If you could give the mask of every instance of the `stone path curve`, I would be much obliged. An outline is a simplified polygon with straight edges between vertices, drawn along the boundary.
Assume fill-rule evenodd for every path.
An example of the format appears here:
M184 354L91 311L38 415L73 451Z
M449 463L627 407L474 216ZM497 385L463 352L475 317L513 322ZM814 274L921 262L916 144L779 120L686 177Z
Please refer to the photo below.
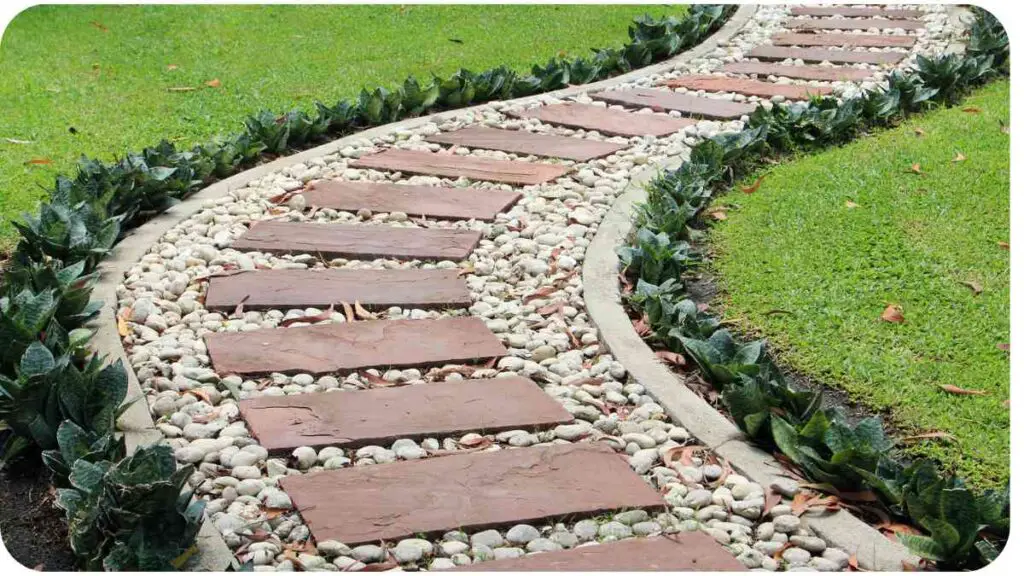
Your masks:
M168 233L124 282L119 293L131 330L124 343L138 377L150 391L150 408L180 461L196 464L197 493L210 499L210 517L240 558L253 560L259 570L350 570L373 564L442 569L496 560L495 569L583 569L593 566L615 540L649 537L650 544L621 546L637 555L615 563L623 569L845 568L848 556L809 531L784 503L765 511L766 492L703 449L604 351L583 307L579 268L589 240L614 197L643 166L683 154L702 137L740 128L758 103L787 105L812 93L848 94L923 51L942 49L955 29L939 6L914 11L766 6L730 44L682 69L563 102L541 96L525 107L493 104L488 111L387 136L263 179L218 201ZM797 487L784 483L772 488L790 497Z

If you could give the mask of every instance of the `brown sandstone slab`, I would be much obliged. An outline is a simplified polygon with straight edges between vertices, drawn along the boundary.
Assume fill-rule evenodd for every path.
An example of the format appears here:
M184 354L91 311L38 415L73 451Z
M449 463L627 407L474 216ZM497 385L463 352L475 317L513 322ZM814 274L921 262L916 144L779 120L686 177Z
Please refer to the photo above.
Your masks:
M832 92L832 88L798 85L790 85L739 78L719 76L683 76L679 78L663 81L663 85L675 88L685 88L691 90L705 90L709 92L729 92L766 98L781 96L789 100L806 99L811 95L826 95Z
M523 130L508 130L492 128L484 126L470 126L455 131L438 133L425 138L430 142L484 149L504 151L516 154L568 159L581 162L603 157L625 148L626 145L596 140L530 132Z
M457 455L406 462L357 467L285 477L280 481L317 541L335 540L352 545L424 534L429 535L453 529L472 530L559 517L589 515L626 508L662 509L666 505L660 495L632 470L622 457L601 443L578 443Z
M537 118L546 123L555 125L592 130L611 135L628 137L649 135L662 136L672 134L696 122L691 119L649 114L637 114L632 112L579 103L564 103L537 107L510 115L522 118Z
M248 332L220 332L206 335L205 340L213 367L219 374L259 375L273 372L327 374L373 367L413 367L444 363L461 363L505 355L506 350L479 317L455 317L432 320L377 320L288 328L265 329Z
M414 228L382 225L378 226L266 221L256 223L230 246L241 252L254 251L276 254L311 254L329 258L371 258L388 257L408 259L445 260L463 260L471 254L482 234L477 231L463 230Z
M824 19L794 18L787 21L784 25L790 29L819 30L831 30L835 29L844 30L893 29L915 30L925 28L925 23L911 20L861 19L830 18Z
M669 536L635 538L570 549L526 555L516 558L477 563L456 567L455 571L583 572L602 571L632 572L643 571L746 571L747 569L720 544L703 532L682 532Z
M594 99L629 106L649 107L655 110L674 110L695 116L720 119L734 119L753 112L756 106L748 103L739 103L721 99L715 99L677 93L669 90L641 89L621 91L604 91L591 95Z
M908 48L913 47L917 40L916 36L860 34L824 33L782 33L773 36L771 40L774 45L824 46L845 47L903 47Z
M476 219L484 221L493 220L498 213L506 210L520 198L520 192L491 189L472 189L449 187L405 185L387 183L329 180L316 182L311 189L302 193L309 205L353 212L365 209L375 212L403 212L411 216L423 216L441 219Z
M573 422L573 416L536 384L522 377L477 380L459 380L391 388L272 397L268 396L241 402L239 406L243 417L260 445L274 453L289 452L300 446L311 446L318 449L325 446L356 447L373 444L387 445L399 438L441 437L476 432L495 432L522 428L527 430Z
M394 270L360 270L338 269L314 270L283 269L279 270L255 270L227 276L211 278L206 295L205 308L216 311L231 311L242 302L246 310L258 310L318 307L322 308L342 302L358 302L366 308L383 308L394 306L425 308L463 308L472 305L472 298L465 284L453 270L398 269Z
M805 80L840 81L859 81L868 79L874 76L874 71L840 67L812 66L798 66L767 63L740 62L726 64L721 70L726 73L745 74L764 76L772 75Z
M389 149L380 153L363 156L348 166L355 168L362 168L455 178L464 177L473 180L490 181L521 185L539 184L553 180L569 172L568 168L558 165L533 162L498 160L448 154L396 149Z
M790 13L797 16L810 16L829 17L833 16L852 17L887 18L915 18L923 16L925 12L917 10L899 9L893 9L874 7L857 8L836 6L832 7L808 6L798 6L790 9Z
M801 59L807 62L822 62L826 61L836 64L866 63L881 65L890 65L898 63L908 55L900 52L873 52L818 48L791 48L765 45L756 47L749 51L745 56L762 60L774 60Z

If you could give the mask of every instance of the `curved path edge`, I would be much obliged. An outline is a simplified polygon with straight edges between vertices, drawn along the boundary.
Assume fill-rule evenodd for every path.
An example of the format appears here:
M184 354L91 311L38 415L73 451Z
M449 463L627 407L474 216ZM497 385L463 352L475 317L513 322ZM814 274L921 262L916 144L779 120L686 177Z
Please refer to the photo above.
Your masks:
M273 171L336 151L358 140L383 136L396 130L413 128L425 123L440 121L492 106L493 102L405 120L361 131L290 156L280 157L207 186L172 208L130 231L127 237L114 247L98 268L101 277L93 292L93 299L102 301L103 305L97 317L88 326L95 331L90 347L97 353L115 361L122 360L128 375L128 400L142 399L144 394L123 348L117 326L117 289L127 271L171 228L200 210L205 201L223 196ZM756 13L757 4L742 4L720 29L693 48L665 61L597 82L506 101L510 105L545 97L564 98L613 86L633 79L669 71L691 59L700 57L715 49L719 44L737 34ZM191 570L222 571L237 564L231 552L211 522L204 522L197 539L198 552L187 568ZM145 401L138 400L124 413L118 422L129 452L140 446L158 442L164 435L157 429Z
M683 162L678 157L636 175L605 215L587 251L583 266L583 290L587 311L598 330L600 339L615 358L665 409L671 418L754 482L767 486L787 477L774 457L749 443L743 433L728 419L687 386L683 377L676 374L655 356L654 352L636 333L621 301L618 282L619 264L616 252L632 229L632 214L634 206L645 201L647 183L661 172L677 168ZM919 559L903 546L886 538L879 531L844 510L838 512L813 515L810 511L804 515L808 525L827 543L855 555L861 568L876 571L902 571L904 561L916 566Z

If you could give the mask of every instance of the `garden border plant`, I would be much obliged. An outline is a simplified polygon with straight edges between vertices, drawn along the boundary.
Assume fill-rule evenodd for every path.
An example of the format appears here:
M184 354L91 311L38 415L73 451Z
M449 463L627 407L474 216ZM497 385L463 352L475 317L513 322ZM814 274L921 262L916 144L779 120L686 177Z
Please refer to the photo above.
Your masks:
M8 425L0 457L5 464L40 451L58 489L57 504L68 518L70 545L85 570L162 570L182 567L196 549L194 542L203 518L204 502L194 501L186 484L194 468L179 467L168 444L140 445L129 455L123 437L117 436L117 418L139 397L126 401L129 377L122 362L110 363L87 349L93 334L86 326L103 304L89 299L99 275L96 267L125 233L216 180L227 177L261 161L334 138L409 117L491 101L537 94L577 84L586 84L649 65L693 47L726 23L736 6L697 5L682 18L637 18L629 30L631 42L618 49L597 50L591 58L553 59L523 77L503 66L477 74L461 69L446 81L435 76L422 86L414 77L395 89L364 90L355 101L343 100L330 106L317 102L317 114L294 111L279 115L264 111L247 119L243 133L181 151L167 141L111 163L82 157L76 177L60 175L37 215L25 214L15 225L22 237L0 278L0 336L8 345L0 353L0 420Z
M718 320L689 298L683 274L703 258L693 244L703 240L704 213L714 195L768 159L774 161L787 154L844 143L869 130L892 126L911 114L934 106L955 104L969 89L1010 70L1007 33L993 15L976 8L965 55L918 56L915 70L891 72L886 87L872 88L844 101L826 96L787 106L759 107L750 117L748 129L721 134L692 148L689 160L675 170L658 176L648 184L646 203L636 206L635 231L618 251L624 273L636 282L635 290L625 296L628 307L642 316L647 339L692 359L701 375L719 397L721 405L752 442L779 454L820 488L838 495L855 495L879 505L876 509L888 518L913 524L922 534L897 533L899 540L913 552L945 569L976 567L992 561L1003 546L1009 530L1009 488L975 493L957 477L944 475L931 459L903 460L877 417L864 419L852 426L838 408L822 408L822 392L796 389L769 356L765 341L742 342L733 336Z

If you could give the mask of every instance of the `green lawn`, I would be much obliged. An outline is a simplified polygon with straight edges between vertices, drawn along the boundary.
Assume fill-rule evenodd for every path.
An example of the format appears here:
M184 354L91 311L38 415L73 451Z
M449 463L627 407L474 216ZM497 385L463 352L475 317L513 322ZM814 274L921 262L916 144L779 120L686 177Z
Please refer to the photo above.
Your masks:
M736 206L713 231L714 264L724 292L722 303L726 316L767 338L783 363L822 381L846 389L856 399L876 409L889 411L906 434L941 430L957 437L958 443L918 443L913 450L936 457L980 487L1009 477L1009 355L996 346L1009 342L1009 252L998 243L1009 241L1009 135L1001 129L1000 121L1009 122L1009 83L1001 80L978 91L962 105L913 118L900 127L824 152L774 167L753 195L734 190L721 200ZM889 303L902 305L905 324L887 323L879 318ZM952 395L939 388L945 384L988 393L980 396ZM910 171L918 163L923 176ZM953 163L959 152L967 159ZM975 296L971 284L983 291Z
M627 32L633 16L681 14L683 6L574 5L266 6L35 6L18 15L5 31L0 48L0 108L5 112L0 131L0 251L11 244L13 230L6 220L32 208L56 173L70 170L81 153L108 159L165 139L187 146L223 133L237 131L244 116L263 108L279 111L355 96L363 86L395 85L411 74L427 79L430 73L447 76L462 66L476 71L503 64L523 71L558 54L585 55L590 49L622 45L628 40ZM217 89L204 86L215 78L221 82ZM168 90L183 87L199 87L190 92ZM26 164L35 158L52 163Z

